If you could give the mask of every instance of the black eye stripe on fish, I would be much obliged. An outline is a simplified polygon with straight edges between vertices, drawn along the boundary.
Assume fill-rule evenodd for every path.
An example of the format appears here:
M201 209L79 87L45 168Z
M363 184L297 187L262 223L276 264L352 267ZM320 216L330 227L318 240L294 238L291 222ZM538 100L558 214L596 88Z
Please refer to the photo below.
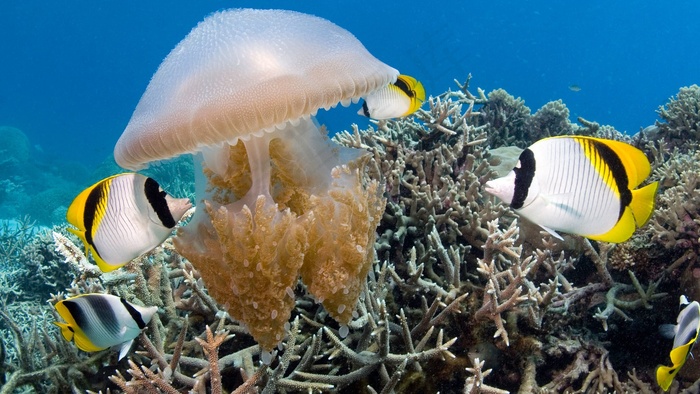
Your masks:
M156 213L160 221L165 227L172 228L177 224L171 213L167 203L166 196L167 194L161 190L159 185L153 178L147 177L144 186L146 197L149 203Z
M366 101L364 101L362 105L362 111L364 116L369 117L370 117L369 109Z
M132 318L137 324L139 328L140 329L141 329L145 328L146 324L143 320L141 313L138 311L130 304L124 299L120 297L120 300L122 304L126 309Z
M581 235L593 240L617 243L627 241L637 228L647 222L653 213L655 196L658 188L658 182L653 182L645 186L639 186L651 174L651 166L648 159L642 151L628 143L585 136L559 136L545 138L534 143L521 154L519 165L506 176L486 182L485 187L487 192L499 197L518 213L541 227L557 238L561 238L557 231ZM526 178L534 173L533 180ZM537 167L534 172L535 160Z
M155 180L136 173L125 173L109 177L84 190L72 201L67 213L68 222L78 229L68 229L83 241L102 271L108 272L118 268L159 245L171 234L171 230L191 206L187 198L174 198L161 189Z
M514 168L515 174L515 184L513 198L510 205L513 209L518 209L522 207L527 196L531 184L535 174L536 166L534 155L530 149L525 149L521 154L519 158L520 168Z
M119 359L123 358L129 350L134 339L146 326L157 311L157 306L143 307L131 304L119 297L113 295L93 293L78 296L58 302L55 306L57 312L65 322L55 322L65 340L74 342L79 349L90 352L99 351L111 347L120 347Z

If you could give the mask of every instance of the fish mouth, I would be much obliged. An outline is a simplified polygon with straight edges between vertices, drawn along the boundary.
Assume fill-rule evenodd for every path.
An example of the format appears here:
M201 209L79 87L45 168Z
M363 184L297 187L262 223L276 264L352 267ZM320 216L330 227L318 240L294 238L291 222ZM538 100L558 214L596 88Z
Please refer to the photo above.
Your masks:
M484 184L484 191L485 191L490 194L495 195L496 195L497 191L497 189L490 180Z

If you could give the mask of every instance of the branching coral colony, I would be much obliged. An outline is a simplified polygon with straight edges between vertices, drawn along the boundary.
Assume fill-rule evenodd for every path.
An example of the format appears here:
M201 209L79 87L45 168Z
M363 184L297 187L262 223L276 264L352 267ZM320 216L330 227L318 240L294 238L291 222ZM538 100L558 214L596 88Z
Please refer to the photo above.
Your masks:
M33 318L7 303L2 309L3 349L0 364L3 394L29 385L39 392L210 392L383 392L547 393L560 392L659 392L654 380L655 366L666 361L671 344L656 341L658 324L674 322L680 291L697 300L698 283L698 159L672 126L698 124L695 95L682 93L661 114L667 122L629 139L609 127L579 119L580 126L568 122L568 111L562 102L550 103L532 117L528 108L504 92L470 94L467 83L431 99L413 118L377 123L375 130L344 132L335 137L340 144L370 150L369 177L384 179L387 201L375 244L376 256L349 325L341 328L298 284L296 302L284 337L269 365L261 362L261 349L243 327L224 313L220 301L212 298L194 267L174 251L171 241L117 271L100 275L60 227L55 229L56 263L65 260L75 277L70 287L50 300L88 292L110 292L136 304L159 306L159 311L138 340L134 351L119 364L115 352L82 353L62 339L46 321L51 319L50 306L37 306ZM560 242L519 219L507 207L483 194L481 185L495 176L493 169L509 158L496 142L527 147L530 137L517 130L536 124L540 134L574 133L626 140L644 148L654 160L653 180L661 181L657 213L629 242L615 246L567 236ZM688 361L671 391L690 392L700 384ZM4 299L15 297L17 292L5 292Z

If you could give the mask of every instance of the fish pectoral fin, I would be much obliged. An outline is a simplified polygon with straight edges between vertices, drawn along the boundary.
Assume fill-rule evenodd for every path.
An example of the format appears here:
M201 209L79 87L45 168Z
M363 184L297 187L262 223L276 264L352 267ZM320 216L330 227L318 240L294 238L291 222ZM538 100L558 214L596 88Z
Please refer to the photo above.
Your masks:
M544 198L548 204L553 206L557 208L558 210L563 211L572 216L579 218L583 216L579 210L574 209L572 203L577 197L575 193L561 193L559 194L553 194L549 195Z
M655 197L658 187L658 181L638 189L631 191L632 195L632 199L630 203L630 207L633 213L635 221L637 227L640 227L648 221L653 211L655 204Z
M676 334L677 328L676 330L676 325L672 324L663 324L659 326L659 332L664 338L673 339Z
M120 350L119 356L118 360L120 360L126 356L130 350L131 347L133 343L134 339L125 342L119 345L116 345L115 348L119 348Z
M554 237L558 239L563 241L563 237L560 235L554 230L545 226L540 225L540 227L550 234Z
M673 380L679 369L674 367L669 367L661 365L657 367L656 373L656 377L658 385L665 391L669 389Z
M593 138L603 143L615 152L619 158L629 180L629 187L633 188L637 186L647 178L651 172L651 167L648 159L642 151L629 144L620 141L610 140L606 140Z

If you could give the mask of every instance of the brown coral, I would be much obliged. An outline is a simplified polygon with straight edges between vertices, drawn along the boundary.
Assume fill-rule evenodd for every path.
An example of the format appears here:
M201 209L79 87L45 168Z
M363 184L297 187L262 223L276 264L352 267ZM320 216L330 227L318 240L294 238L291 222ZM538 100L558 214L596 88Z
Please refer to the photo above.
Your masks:
M299 274L309 290L334 318L345 325L349 322L374 256L374 234L386 204L379 194L377 181L362 182L360 167L365 160L357 159L353 168L341 164L336 154L340 148L310 128L308 134L289 137L273 133L230 149L227 171L219 176L207 170L210 185L209 198L205 200L206 214L200 214L189 227L182 229L175 241L177 249L198 268L212 296L227 306L228 313L244 324L264 349L270 350L283 338L285 325L294 306L294 291ZM265 187L271 193L236 195L251 186L251 167L240 155L249 156L250 146L269 144L271 183ZM347 150L346 155L357 158L357 153ZM304 150L306 144L314 146L315 150ZM318 139L320 143L305 141L305 138Z

